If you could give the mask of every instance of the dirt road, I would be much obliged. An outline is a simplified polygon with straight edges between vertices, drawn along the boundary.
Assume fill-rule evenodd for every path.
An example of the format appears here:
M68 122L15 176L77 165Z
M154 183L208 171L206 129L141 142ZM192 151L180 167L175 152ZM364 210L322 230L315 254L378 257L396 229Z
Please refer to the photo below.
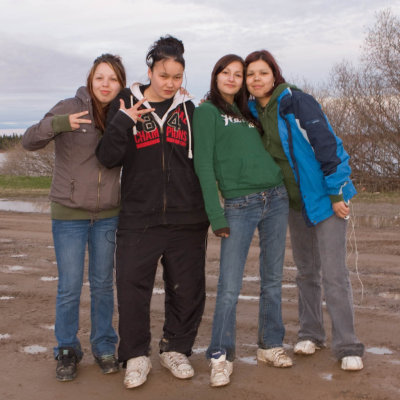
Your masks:
M383 400L400 398L400 225L394 217L400 218L400 206L363 204L355 206L356 224L356 243L353 235L349 235L349 264L354 295L357 334L367 350L364 360L365 369L355 373L342 371L330 351L330 321L327 314L325 320L328 336L328 347L309 357L294 356L295 366L289 369L279 369L257 364L255 357L256 347L258 299L258 260L257 237L253 242L246 268L242 294L238 307L237 340L237 358L230 386L214 389L209 387L209 368L204 356L204 351L209 342L218 271L219 241L210 234L207 261L207 304L192 360L197 375L189 381L178 381L158 363L157 344L161 334L163 317L163 290L160 267L157 275L156 288L152 302L153 368L146 383L142 387L128 391L122 386L123 372L107 376L102 375L89 350L89 287L85 284L82 295L80 336L85 352L76 381L61 384L55 380L55 362L52 357L52 347L55 343L53 331L57 273L51 235L51 226L48 214L0 212L0 400L121 399L249 399L288 400L307 399L364 399ZM286 331L285 344L292 355L298 327L295 270L288 240L283 287L283 308Z

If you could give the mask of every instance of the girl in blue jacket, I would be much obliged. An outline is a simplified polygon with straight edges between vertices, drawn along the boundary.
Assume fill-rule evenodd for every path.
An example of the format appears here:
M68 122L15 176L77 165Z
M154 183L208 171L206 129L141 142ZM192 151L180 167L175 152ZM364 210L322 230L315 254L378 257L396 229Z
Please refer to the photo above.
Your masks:
M300 329L298 335L298 341L294 348L294 353L310 355L325 344L322 307L322 285L324 292L328 311L332 321L332 349L337 359L341 360L341 368L345 370L361 370L363 366L362 358L364 347L355 336L352 292L346 262L346 239L347 219L349 214L348 201L357 193L350 178L351 170L348 163L349 157L343 148L342 142L334 133L318 102L311 96L286 83L275 59L267 50L250 53L245 60L247 69L246 82L248 92L256 99L248 103L253 115L259 118L265 133L263 137L264 146L281 168L290 200L289 226L294 260L298 271L296 279L299 292L299 311Z

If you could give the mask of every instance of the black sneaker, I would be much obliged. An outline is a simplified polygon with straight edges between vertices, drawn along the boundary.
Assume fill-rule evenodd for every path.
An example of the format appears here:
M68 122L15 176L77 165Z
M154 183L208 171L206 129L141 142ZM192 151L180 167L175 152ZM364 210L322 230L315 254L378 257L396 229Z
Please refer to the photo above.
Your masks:
M69 381L73 380L76 376L77 372L77 365L79 360L73 348L60 348L59 353L57 357L56 378L60 381Z
M100 357L94 356L95 360L100 367L103 373L103 374L107 374L114 373L119 371L119 363L115 356L113 354L109 355L105 355L99 356Z

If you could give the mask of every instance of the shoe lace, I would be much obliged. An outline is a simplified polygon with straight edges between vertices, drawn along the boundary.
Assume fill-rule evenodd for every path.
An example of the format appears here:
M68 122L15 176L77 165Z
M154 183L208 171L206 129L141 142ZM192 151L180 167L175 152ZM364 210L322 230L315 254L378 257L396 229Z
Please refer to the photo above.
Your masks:
M279 362L280 361L282 361L282 359L286 359L287 357L286 353L285 353L283 348L276 348L278 349L273 349L272 353L274 357L275 360Z
M226 374L228 370L226 361L220 361L218 362L213 362L212 365L212 372L214 376L220 374Z
M184 364L188 364L187 358L184 354L180 353L176 353L174 354L168 354L167 357L168 357L169 363L172 367L177 368L181 365Z

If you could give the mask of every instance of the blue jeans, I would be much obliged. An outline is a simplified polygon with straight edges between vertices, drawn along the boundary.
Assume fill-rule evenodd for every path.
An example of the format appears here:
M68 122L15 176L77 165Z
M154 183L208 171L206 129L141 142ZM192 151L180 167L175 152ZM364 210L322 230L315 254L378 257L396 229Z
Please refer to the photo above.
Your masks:
M258 344L259 348L270 348L282 346L285 330L282 319L281 304L281 295L283 268L288 215L288 196L284 186L279 186L266 191L232 199L225 200L225 213L230 229L230 237L222 239L221 245L220 268L216 305L214 315L211 342L206 354L207 358L216 357L220 354L226 354L227 360L233 361L235 357L236 327L236 306L241 288L244 269L250 245L256 228L258 228L260 244L260 276L261 282L259 308Z
M83 283L86 244L88 245L89 261L88 273L91 297L91 331L90 340L93 355L98 356L115 353L115 348L118 338L112 325L112 320L114 308L113 279L115 240L115 232L119 217L113 217L94 221L88 220L52 220L52 229L59 277L56 308L55 334L58 344L54 349L54 356L58 355L59 348L70 347L75 350L80 359L83 355L77 334L79 327L79 310L81 291Z

